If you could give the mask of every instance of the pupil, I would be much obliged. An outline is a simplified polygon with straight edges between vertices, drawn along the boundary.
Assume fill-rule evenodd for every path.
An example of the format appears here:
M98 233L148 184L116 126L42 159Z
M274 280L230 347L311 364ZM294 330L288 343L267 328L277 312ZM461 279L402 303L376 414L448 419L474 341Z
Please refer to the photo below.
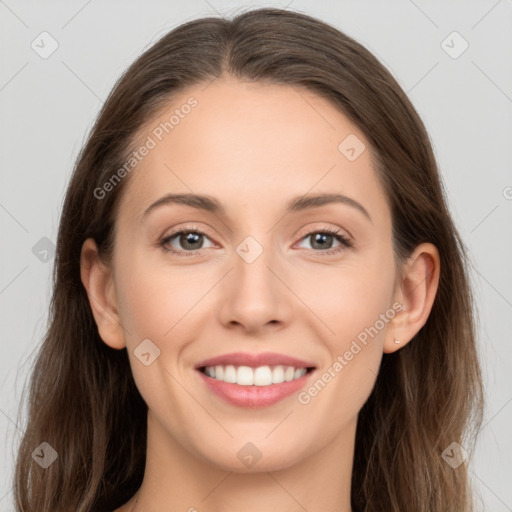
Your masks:
M326 237L331 237L331 235L321 233L317 233L314 238L314 243L321 242L325 242ZM325 248L325 243L320 243L320 248Z
M199 239L203 235L201 235L197 233L187 233L186 235L182 235L182 240L184 239L185 243L182 242L182 247L186 247L190 245L197 244ZM187 247L192 249L196 249L196 247Z

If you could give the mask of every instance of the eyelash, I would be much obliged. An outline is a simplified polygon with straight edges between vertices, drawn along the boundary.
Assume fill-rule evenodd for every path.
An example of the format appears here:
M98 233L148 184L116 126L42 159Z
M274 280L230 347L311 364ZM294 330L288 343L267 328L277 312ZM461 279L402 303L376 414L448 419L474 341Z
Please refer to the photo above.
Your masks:
M302 240L314 234L325 234L333 236L341 245L335 248L323 250L317 250L311 249L313 252L320 253L323 255L330 255L335 254L352 247L352 242L345 236L339 233L342 230L332 230L327 228L325 229L312 231L304 235L301 239ZM202 249L199 249L191 251L179 251L169 247L167 244L178 235L186 233L193 233L205 236L209 239L208 235L201 231L196 229L182 229L164 237L158 241L158 246L161 247L166 252L178 255L183 255L187 257L193 256L197 256Z

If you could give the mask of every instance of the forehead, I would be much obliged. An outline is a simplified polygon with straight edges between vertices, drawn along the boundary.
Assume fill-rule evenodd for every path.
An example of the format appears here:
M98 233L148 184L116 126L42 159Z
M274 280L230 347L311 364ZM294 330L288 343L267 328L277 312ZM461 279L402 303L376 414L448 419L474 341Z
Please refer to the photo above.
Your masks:
M132 172L121 202L121 214L139 217L150 202L169 192L213 195L226 205L226 209L241 207L260 213L290 198L309 193L332 192L342 193L368 205L366 209L386 208L385 199L373 167L368 143L361 131L329 101L307 90L293 86L238 81L234 79L218 79L209 84L194 86L179 94L154 116L139 132L136 147L149 147Z

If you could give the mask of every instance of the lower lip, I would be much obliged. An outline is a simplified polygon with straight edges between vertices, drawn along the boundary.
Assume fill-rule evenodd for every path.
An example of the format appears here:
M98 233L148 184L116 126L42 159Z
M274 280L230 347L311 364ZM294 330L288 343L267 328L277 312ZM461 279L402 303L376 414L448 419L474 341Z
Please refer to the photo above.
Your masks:
M254 385L246 386L235 384L217 380L208 376L199 370L197 370L203 381L212 392L229 403L241 407L250 408L254 408L270 406L299 391L314 372L314 370L297 379L287 382L265 386L258 386Z

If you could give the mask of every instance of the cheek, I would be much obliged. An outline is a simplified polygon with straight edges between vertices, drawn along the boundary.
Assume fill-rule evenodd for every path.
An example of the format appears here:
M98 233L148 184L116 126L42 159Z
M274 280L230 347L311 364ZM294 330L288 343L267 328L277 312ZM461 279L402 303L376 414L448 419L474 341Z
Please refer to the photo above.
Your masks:
M120 258L117 262L119 270L117 281L119 313L133 343L138 340L148 338L153 339L156 344L163 344L172 336L174 328L199 299L204 292L204 283L193 278L190 274L192 267L188 269L178 268L171 269L164 259L153 260L141 251L138 255L135 249L129 258Z
M327 332L332 336L326 336L332 349L342 350L349 341L374 324L391 308L395 276L394 269L394 263L391 252L375 250L360 257L356 256L347 259L346 263L335 268L326 266L318 268L312 275L305 272L302 281L300 294L310 308L328 328ZM379 321L378 326L383 327Z
M382 358L384 335L396 311L392 308L392 292L394 280L393 261L382 262L367 266L365 273L356 267L332 274L323 289L324 294L316 294L316 302L311 305L311 309L319 312L319 316L332 332L322 329L325 334L321 337L328 354L316 379L299 398L299 402L307 407L311 407L311 415L317 418L329 417L330 423L323 426L326 437L335 436L341 426L354 419L369 396L375 383Z
M165 313L169 306L162 299L160 291L150 270L139 269L135 272L130 272L128 268L124 266L119 287L119 313L127 330L127 334L135 343L140 338L159 338L170 328L168 315Z

